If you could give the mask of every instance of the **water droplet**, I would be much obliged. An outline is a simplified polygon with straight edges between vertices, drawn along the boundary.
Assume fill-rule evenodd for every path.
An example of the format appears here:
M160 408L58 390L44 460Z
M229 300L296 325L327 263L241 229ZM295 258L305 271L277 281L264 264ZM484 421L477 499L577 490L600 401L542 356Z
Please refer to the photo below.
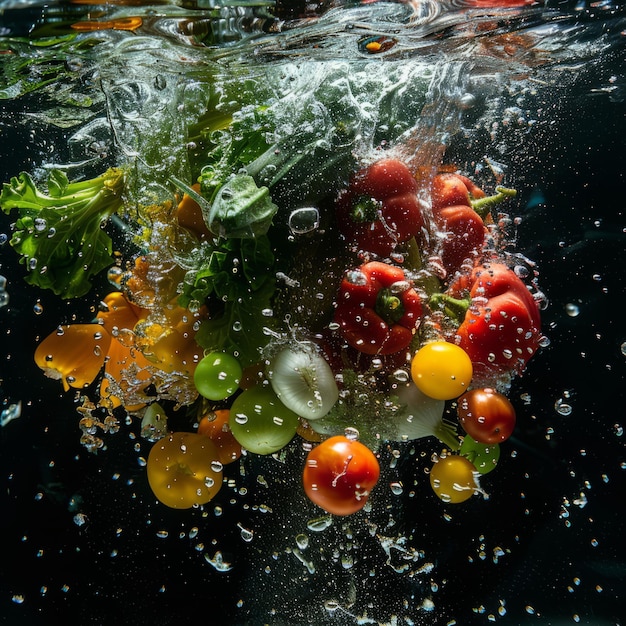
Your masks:
M37 232L43 232L47 227L47 221L44 219L39 217L34 219L34 227Z
M359 432L356 428L352 427L347 427L344 432L346 438L352 441L354 441L358 440L359 436Z
M312 519L307 522L307 528L314 532L321 532L327 529L333 524L333 520L332 516L328 515L317 518Z
M4 427L11 421L20 417L22 405L21 401L10 405L0 413L0 427Z
M351 270L346 273L346 278L347 282L357 286L363 286L367 284L367 278L361 271L357 270Z
M254 537L254 533L253 531L242 526L240 522L236 525L239 527L241 536L244 541L248 543L252 541Z
M565 310L567 314L571 317L575 317L579 315L580 311L579 307L575 304L571 303L569 303L565 305Z
M296 545L297 545L299 549L303 550L307 549L309 544L309 540L308 536L303 533L299 534L295 537Z
M217 551L212 558L207 554L205 554L205 558L207 562L213 566L216 570L220 572L224 572L228 571L232 569L232 565L224 560L221 552Z
M393 373L393 377L396 381L401 382L408 382L409 380L409 374L406 370L402 369L398 369Z
M572 412L573 409L571 405L567 403L562 399L558 399L555 403L554 407L557 413L564 416L569 416Z
M389 485L391 490L394 495L401 495L403 492L403 486L401 482L393 482Z

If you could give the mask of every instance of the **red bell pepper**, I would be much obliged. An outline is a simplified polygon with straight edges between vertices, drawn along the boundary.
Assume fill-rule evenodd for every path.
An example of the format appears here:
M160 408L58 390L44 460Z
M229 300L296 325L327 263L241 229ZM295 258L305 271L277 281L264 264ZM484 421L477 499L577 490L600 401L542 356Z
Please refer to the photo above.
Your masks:
M432 207L433 211L446 207L458 205L462 205L471 206L471 200L483 198L486 196L485 192L476 185L468 178L459 174L453 173L442 173L435 176L432 183L431 193Z
M404 272L400 267L381 262L373 261L347 273L340 286L334 319L339 328L340 334L349 345L361 352L372 355L386 355L398 352L409 346L422 318L422 303L420 297L407 281Z
M453 340L468 353L474 367L473 384L487 382L502 373L520 373L538 348L540 336L540 314L538 306L524 282L507 265L500 263L486 263L475 268L471 274L463 276L452 285L446 294L432 296L430 303L433 308L442 308L451 318L463 316Z
M441 208L433 212L433 217L436 227L443 235L440 252L441 260L447 276L451 276L460 269L466 260L475 261L480 255L484 247L487 230L482 219L474 209L466 205L455 205Z
M355 244L361 250L383 256L388 256L398 244L405 243L420 232L424 224L421 208L417 196L418 184L408 167L397 159L384 159L374 163L356 174L345 191L339 195L336 205L336 216L339 229L349 244Z
M497 187L495 195L486 197L485 193L468 178L458 174L445 173L434 176L431 193L433 217L436 226L443 235L440 253L443 265L449 277L461 268L462 264L467 260L474 261L479 258L484 246L487 232L483 219L491 208L506 197L515 195L515 190Z

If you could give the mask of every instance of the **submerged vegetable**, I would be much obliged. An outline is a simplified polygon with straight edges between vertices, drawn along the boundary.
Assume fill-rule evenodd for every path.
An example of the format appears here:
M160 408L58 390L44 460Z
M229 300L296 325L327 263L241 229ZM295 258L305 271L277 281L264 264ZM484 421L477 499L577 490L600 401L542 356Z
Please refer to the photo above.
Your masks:
M386 355L399 352L410 344L421 320L422 314L421 298L408 282L402 268L385 263L374 261L362 265L357 269L348 272L342 281L339 290L335 321L339 326L339 332L349 345L361 352L373 355Z
M443 413L446 402L425 395L413 382L399 387L397 392L399 401L402 405L394 414L392 418L397 429L396 440L405 441L427 437L435 437L450 449L455 450L460 446L455 426L450 422L443 420Z
M509 438L513 432L516 421L516 414L513 406L506 396L490 388L473 389L465 393L458 399L457 410L459 421L464 430L477 441L484 444L498 444Z
M502 263L486 263L474 269L470 277L459 279L449 290L454 299L444 297L436 301L451 310L455 309L464 316L452 340L467 352L472 361L477 381L488 383L493 377L503 373L520 373L539 347L540 331L540 315L538 306L528 288L512 269ZM465 297L464 301L455 298Z
M303 487L308 498L329 513L342 516L349 515L362 509L367 502L371 492L378 482L380 471L378 460L371 450L358 441L344 436L335 436L323 441L312 449L307 456L303 476Z
M222 485L222 466L217 448L209 438L198 434L186 432L175 432L156 442L150 450L147 463L147 478L154 495L164 504L172 508L184 509L207 503L218 493Z
M441 400L449 400L457 397L467 390L471 381L473 372L472 363L466 352L457 346L444 341L434 341L424 345L414 356L411 365L411 374L414 382L421 391L428 396Z
M430 472L430 481L432 489L441 500L447 503L461 503L472 497L478 490L478 485L476 481L478 474L474 465L465 457L457 455L446 455L438 457Z
M194 375L194 382L199 394L208 399L216 401L223 400L233 395L238 388L242 377L242 368L238 361L231 355L225 353L213 352L202 358L195 368Z
M179 299L181 306L195 308L207 303L212 315L202 322L195 338L200 346L209 351L223 351L234 355L244 368L260 360L260 352L269 340L263 329L273 321L263 313L271 308L272 298L276 289L276 278L274 272L274 255L268 237L260 235L254 238L232 238L213 243L203 241L185 262L191 268L185 275L182 294Z
M348 245L355 245L362 250L384 256L388 256L398 244L405 243L420 232L424 224L421 208L417 196L418 185L409 168L401 161L394 159L382 159L356 174L346 191L340 195L337 201L337 223Z
M34 357L36 363L46 376L61 381L66 392L71 387L80 389L92 383L104 365L111 341L111 336L100 324L73 324L60 326L57 330L49 334L37 347Z
M211 439L218 449L218 453L219 461L225 465L233 462L240 458L242 454L242 447L232 434L229 424L230 411L227 409L220 409L208 413L202 417L198 425L198 434L205 436Z
M282 403L300 416L308 420L314 420L322 417L328 413L339 397L339 391L333 373L325 359L315 351L313 347L301 344L293 348L287 348L279 352L270 362L268 374L273 390Z
M15 224L10 244L22 257L21 261L26 265L29 273L26 279L30 284L49 289L63 298L80 297L89 291L91 277L112 264L112 240L102 228L104 222L122 208L122 195L125 177L122 170L113 167L100 176L90 180L70 183L65 173L59 170L51 170L48 180L48 195L39 191L31 177L25 172L4 184L0 198L0 207L7 214L16 207L20 216Z
M299 424L298 416L280 401L270 386L261 384L244 391L235 399L230 410L229 426L234 436L242 446L253 453L262 454L270 454L279 450L289 443L294 436Z

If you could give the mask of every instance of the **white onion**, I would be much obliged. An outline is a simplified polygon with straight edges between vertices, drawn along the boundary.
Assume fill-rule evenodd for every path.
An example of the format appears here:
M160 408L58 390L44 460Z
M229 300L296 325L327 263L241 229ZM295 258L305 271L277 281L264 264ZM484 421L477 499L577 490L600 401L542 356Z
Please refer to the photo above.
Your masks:
M312 348L304 345L294 348L286 348L276 355L270 363L268 374L273 390L284 405L300 416L308 420L314 420L322 417L327 414L336 402L339 394L337 385L332 371L326 360Z
M410 383L399 388L397 394L400 402L405 406L395 414L393 419L397 430L397 440L404 441L434 436L452 449L457 449L459 445L454 426L444 422L443 417L445 402L428 397L418 389L416 385Z

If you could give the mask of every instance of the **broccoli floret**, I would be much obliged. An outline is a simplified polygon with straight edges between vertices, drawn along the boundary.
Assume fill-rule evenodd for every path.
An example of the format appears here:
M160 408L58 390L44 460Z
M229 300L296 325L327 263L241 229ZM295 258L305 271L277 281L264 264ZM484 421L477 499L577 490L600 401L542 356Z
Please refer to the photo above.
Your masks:
M122 207L125 176L121 169L111 168L100 176L89 180L70 183L65 173L59 170L52 170L49 175L46 194L38 190L33 180L27 173L23 173L4 184L0 196L0 208L7 214L13 209L18 209L19 217L13 226L13 234L9 244L22 256L21 261L27 268L26 282L47 289L64 298L80 297L90 290L90 278L112 264L112 240L102 228L103 224Z

